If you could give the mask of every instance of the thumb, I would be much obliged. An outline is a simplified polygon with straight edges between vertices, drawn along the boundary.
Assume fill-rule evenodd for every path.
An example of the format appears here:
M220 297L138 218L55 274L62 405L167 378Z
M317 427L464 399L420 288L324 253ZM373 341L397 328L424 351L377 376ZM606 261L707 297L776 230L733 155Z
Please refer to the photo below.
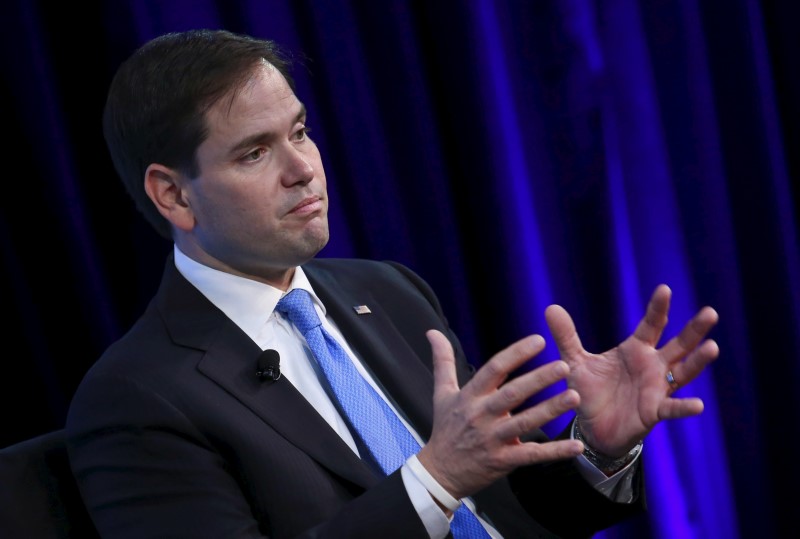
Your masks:
M569 362L569 360L583 352L583 348L574 323L570 316L564 308L558 305L550 305L545 311L545 318L558 349L562 359Z
M455 366L455 357L452 345L445 335L437 330L430 330L425 333L432 347L434 383L434 400L438 400L441 397L458 391L459 389Z

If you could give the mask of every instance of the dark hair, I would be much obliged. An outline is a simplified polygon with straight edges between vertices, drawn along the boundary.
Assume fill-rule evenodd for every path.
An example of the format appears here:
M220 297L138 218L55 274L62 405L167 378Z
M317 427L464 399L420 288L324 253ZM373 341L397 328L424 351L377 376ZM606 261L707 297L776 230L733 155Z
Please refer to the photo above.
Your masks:
M200 173L195 151L208 135L204 113L221 98L242 86L259 63L265 60L277 68L294 91L294 83L288 72L290 63L287 54L273 41L259 39L222 30L201 29L166 34L148 41L123 62L112 80L104 110L103 123L104 136L115 168L139 210L160 235L168 239L172 237L170 224L157 210L144 191L144 172L151 163L158 163L176 169L192 178Z

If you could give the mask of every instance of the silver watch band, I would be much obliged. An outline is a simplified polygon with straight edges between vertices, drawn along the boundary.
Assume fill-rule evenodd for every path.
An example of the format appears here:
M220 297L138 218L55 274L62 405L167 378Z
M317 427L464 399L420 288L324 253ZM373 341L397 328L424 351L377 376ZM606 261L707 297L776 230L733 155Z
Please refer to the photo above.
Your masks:
M609 477L628 465L638 454L641 450L642 446L642 440L626 454L620 457L611 457L600 452L591 447L586 441L582 434L579 423L577 415L572 426L572 438L582 441L584 445L584 449L583 456L593 465L599 469Z

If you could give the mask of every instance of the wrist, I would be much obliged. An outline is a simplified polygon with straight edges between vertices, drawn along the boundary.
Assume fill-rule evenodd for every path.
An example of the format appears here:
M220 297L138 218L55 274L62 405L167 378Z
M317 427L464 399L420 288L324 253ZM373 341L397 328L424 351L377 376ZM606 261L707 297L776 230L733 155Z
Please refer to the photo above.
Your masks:
M641 440L631 449L626 453L619 457L612 457L601 452L592 447L586 440L581 430L579 418L576 416L572 428L572 437L581 441L584 445L584 450L583 455L590 463L601 471L608 477L612 476L627 466L634 460L641 450L642 444Z

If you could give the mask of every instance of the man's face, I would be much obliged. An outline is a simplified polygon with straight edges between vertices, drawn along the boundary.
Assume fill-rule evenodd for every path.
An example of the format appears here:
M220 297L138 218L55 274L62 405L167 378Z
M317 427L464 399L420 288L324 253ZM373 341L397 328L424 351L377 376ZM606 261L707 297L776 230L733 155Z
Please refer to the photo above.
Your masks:
M291 269L313 257L327 243L329 236L327 215L328 203L325 175L317 146L307 135L305 109L278 70L265 62L255 70L252 78L236 94L219 100L205 113L209 134L197 151L200 176L185 182L185 193L194 216L195 226L185 239L190 243L181 249L188 250L203 262L221 270L257 278L274 284L285 283Z

